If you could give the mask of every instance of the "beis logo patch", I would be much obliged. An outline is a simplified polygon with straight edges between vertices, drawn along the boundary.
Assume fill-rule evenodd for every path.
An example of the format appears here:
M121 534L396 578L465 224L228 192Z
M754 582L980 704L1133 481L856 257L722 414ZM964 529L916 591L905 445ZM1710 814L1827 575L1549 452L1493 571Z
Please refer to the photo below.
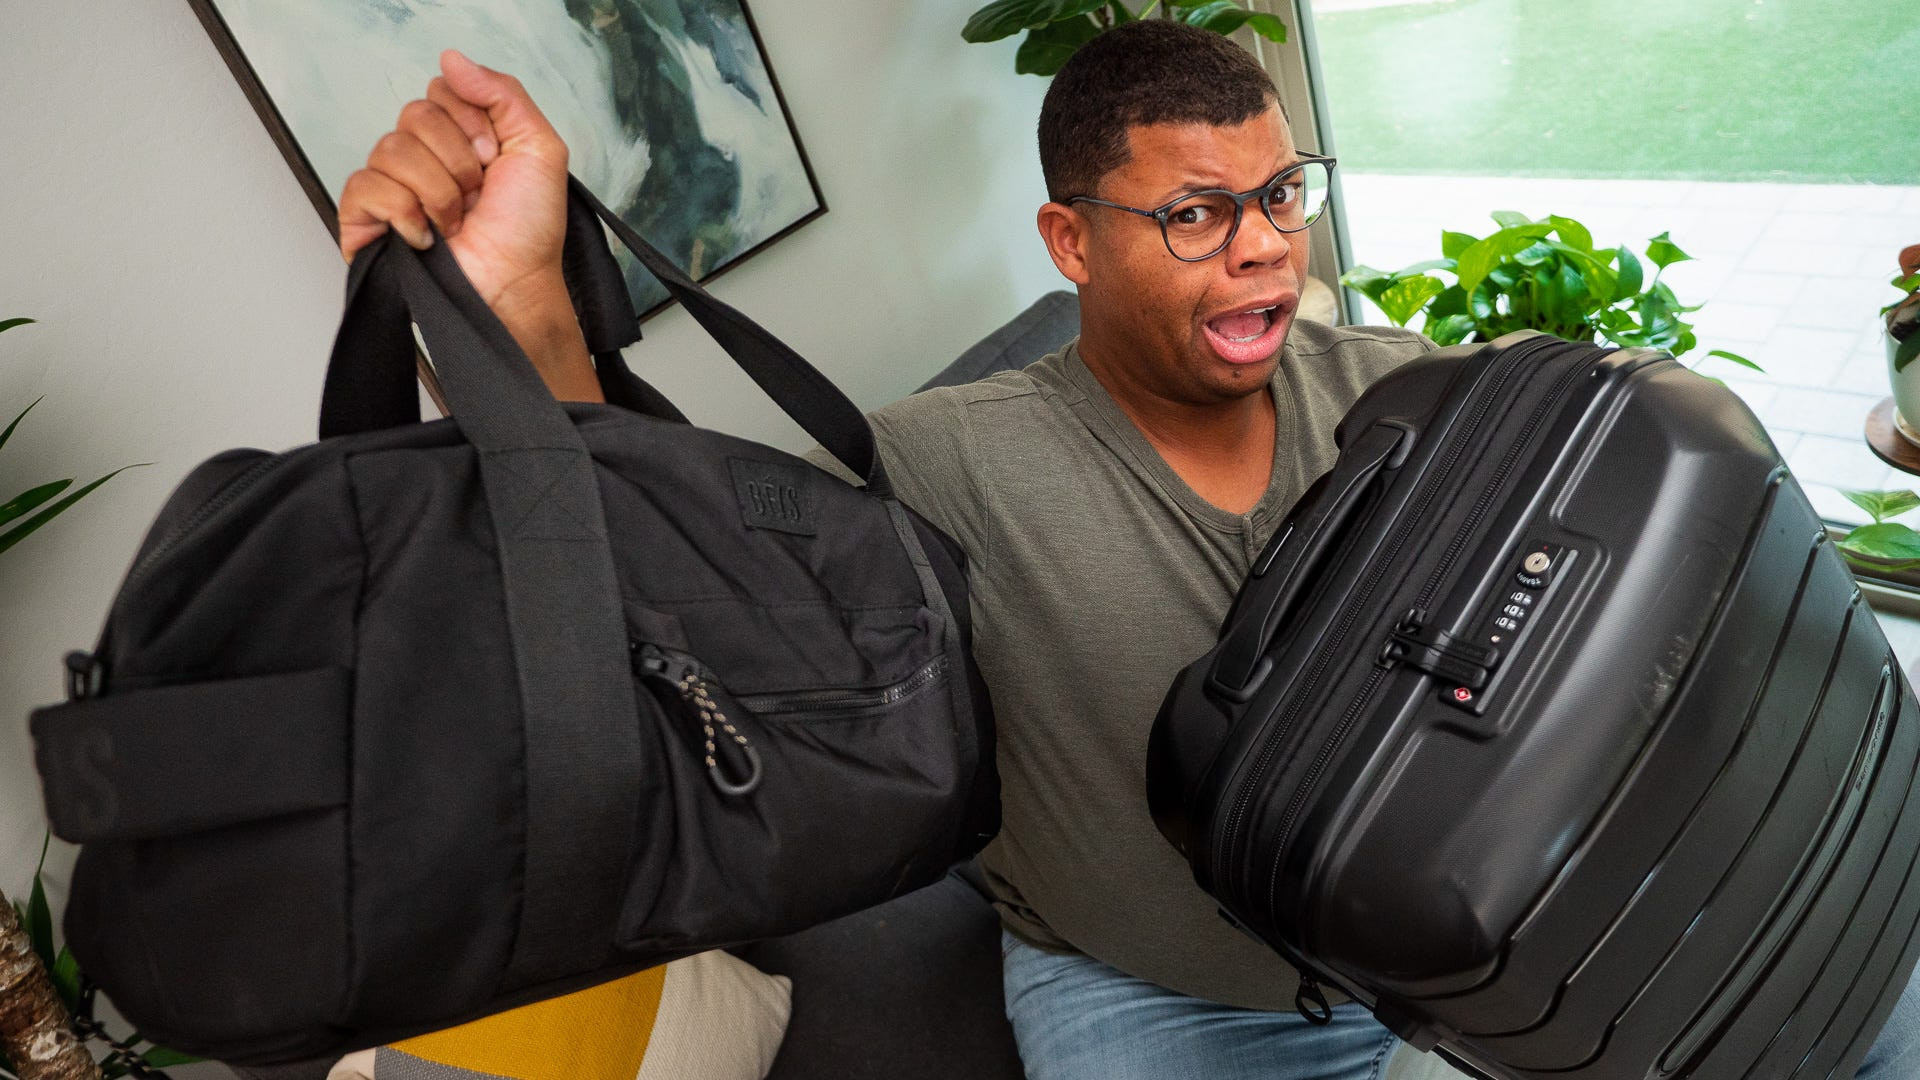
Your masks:
M744 522L748 527L771 529L797 535L812 536L816 534L811 470L803 466L729 457L728 462Z

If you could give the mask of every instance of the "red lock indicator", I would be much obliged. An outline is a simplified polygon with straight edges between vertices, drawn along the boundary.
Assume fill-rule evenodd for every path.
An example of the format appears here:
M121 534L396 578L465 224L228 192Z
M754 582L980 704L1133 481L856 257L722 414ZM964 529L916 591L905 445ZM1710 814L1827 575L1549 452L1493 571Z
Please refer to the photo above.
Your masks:
M1455 700L1463 704L1471 701L1473 697L1473 693L1468 687L1457 687L1453 692L1453 696Z

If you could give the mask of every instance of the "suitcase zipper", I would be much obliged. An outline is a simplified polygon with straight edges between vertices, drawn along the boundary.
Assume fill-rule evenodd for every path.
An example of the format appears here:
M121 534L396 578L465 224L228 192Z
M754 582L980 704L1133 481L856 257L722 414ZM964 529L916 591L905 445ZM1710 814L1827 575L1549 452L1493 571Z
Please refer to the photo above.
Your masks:
M1410 618L1420 619L1484 514L1489 509L1532 437L1576 378L1592 364L1570 365L1532 412L1520 432L1508 448L1492 476L1421 590ZM1330 737L1326 739L1292 797L1280 823L1268 891L1269 904L1275 891L1283 856L1300 813L1325 767L1339 750L1351 728L1389 672L1392 664L1378 660L1360 689L1345 710ZM1553 338L1553 344L1565 344Z
M1504 357L1487 393L1483 394L1465 423L1449 441L1439 469L1418 493L1413 511L1404 518L1384 557L1377 560L1332 637L1316 652L1312 667L1291 700L1275 731L1264 738L1261 753L1242 782L1218 849L1222 864L1238 838L1255 790L1298 718L1366 604L1446 483L1496 400L1523 362L1554 346L1568 344L1552 337L1522 344ZM1363 706L1380 685L1389 669L1377 662L1300 783L1282 818L1267 895L1269 908L1277 883L1278 870L1295 821L1313 784ZM1456 536L1434 577L1442 575L1465 542ZM1469 530L1492 497L1484 492L1463 532ZM1524 429L1529 436L1554 397L1547 398ZM1518 451L1511 449L1492 485L1502 482Z

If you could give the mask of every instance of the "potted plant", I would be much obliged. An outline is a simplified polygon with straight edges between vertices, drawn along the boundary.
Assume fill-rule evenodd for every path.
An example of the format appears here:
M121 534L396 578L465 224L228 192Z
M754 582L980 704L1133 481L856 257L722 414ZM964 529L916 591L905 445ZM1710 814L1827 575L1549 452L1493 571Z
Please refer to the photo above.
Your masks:
M1920 356L1920 243L1906 248L1899 255L1899 274L1891 282L1902 294L1901 298L1881 309L1892 390L1896 408L1896 429L1911 442L1920 444L1920 366L1914 366L1913 361Z
M1016 73L1052 76L1081 45L1114 26L1154 16L1193 25L1222 34L1231 34L1244 26L1275 42L1287 41L1286 26L1274 14L1250 11L1234 0L1134 0L1137 12L1121 0L996 0L975 11L962 30L963 40L975 43L992 42L1027 31L1014 60Z
M1641 259L1625 245L1597 248L1589 230L1574 218L1551 214L1537 221L1515 211L1497 211L1491 216L1501 228L1485 237L1443 230L1440 257L1386 273L1362 264L1342 275L1341 283L1371 298L1396 325L1405 326L1416 314L1425 313L1424 332L1440 345L1490 340L1514 330L1536 329L1571 340L1602 340L1621 346L1658 348L1678 357L1697 345L1692 326L1681 317L1700 307L1683 305L1660 276L1666 267L1691 258L1664 233L1650 240L1643 255L1655 268L1650 278ZM1709 353L1758 371L1752 360L1717 348ZM1451 284L1436 273L1452 275Z

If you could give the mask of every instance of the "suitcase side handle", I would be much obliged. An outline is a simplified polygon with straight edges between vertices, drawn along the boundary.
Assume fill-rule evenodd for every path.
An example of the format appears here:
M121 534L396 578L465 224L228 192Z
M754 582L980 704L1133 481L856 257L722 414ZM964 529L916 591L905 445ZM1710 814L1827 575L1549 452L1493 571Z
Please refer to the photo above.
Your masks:
M1372 425L1326 477L1323 491L1329 494L1313 501L1304 520L1291 521L1255 562L1251 577L1258 579L1279 568L1282 584L1259 617L1239 619L1224 632L1207 685L1212 692L1237 704L1246 702L1264 682L1273 665L1264 650L1318 577L1322 565L1336 551L1381 473L1403 465L1417 438L1413 427L1401 422L1383 419Z

